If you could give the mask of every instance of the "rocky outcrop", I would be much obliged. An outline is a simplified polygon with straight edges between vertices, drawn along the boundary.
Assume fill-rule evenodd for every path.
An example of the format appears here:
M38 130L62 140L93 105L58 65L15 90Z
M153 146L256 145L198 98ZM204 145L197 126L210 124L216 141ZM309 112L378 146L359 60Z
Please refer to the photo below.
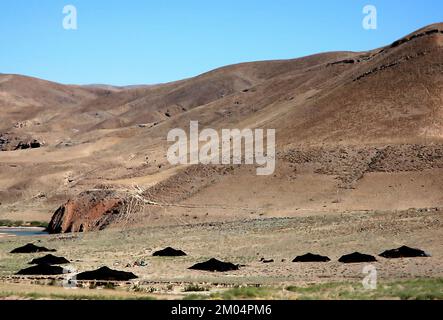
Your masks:
M0 151L4 151L4 148L5 150L7 144L9 143L9 138L2 134L0 134Z
M343 59L345 60L335 61L337 62L328 63L327 66L332 66L342 64L353 64L357 62L359 62L353 59Z
M45 142L40 140L28 137L16 136L10 133L0 133L0 151L13 151L18 150L35 149L44 146Z
M119 194L112 190L95 190L93 191L87 191L82 193L74 199L68 201L56 210L46 230L50 233L80 232L101 230L118 219L122 210L124 202Z
M394 42L391 44L391 48L394 48L411 41L422 37L436 34L441 33L443 33L443 30L437 29L430 29L420 33L416 33L398 40Z
M15 146L14 150L20 150L31 149L40 148L44 143L39 141L35 139L28 141L21 141Z

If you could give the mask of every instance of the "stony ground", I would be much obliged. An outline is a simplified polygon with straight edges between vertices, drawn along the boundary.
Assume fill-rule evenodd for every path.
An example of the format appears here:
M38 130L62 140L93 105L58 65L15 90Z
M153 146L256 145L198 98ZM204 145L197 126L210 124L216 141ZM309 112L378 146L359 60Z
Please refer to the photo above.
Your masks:
M47 284L42 287L31 287L37 297L42 289L46 293L49 286L58 292L60 283L36 278L17 278L12 275L24 266L33 258L40 255L13 255L8 253L11 249L31 241L57 250L57 254L72 260L72 266L81 272L105 265L116 269L134 272L140 279L124 286L124 292L142 293L163 298L176 298L185 296L189 291L210 290L205 294L211 294L238 286L281 288L317 285L329 286L335 283L344 283L359 288L364 277L362 271L365 264L342 264L336 261L342 255L356 251L376 255L387 249L406 245L420 248L433 255L429 258L388 260L380 257L373 265L377 268L379 281L385 282L427 279L433 284L443 277L443 222L440 210L431 209L394 212L377 212L319 215L307 217L284 218L162 227L149 227L127 230L111 230L95 233L43 236L38 238L4 238L0 240L0 274L2 278L0 289L4 296L13 295L19 285ZM188 270L194 263L204 261L212 257L244 265L239 271L220 274ZM328 263L312 264L296 264L291 262L294 257L307 252L313 252L329 256L332 261ZM177 258L152 257L153 251L169 246L184 250L189 256ZM274 263L265 264L260 262L261 258L274 259ZM138 267L133 263L144 261L147 265ZM120 297L121 289L110 292ZM284 298L279 290L277 297ZM93 294L94 290L87 290L88 294ZM129 296L126 298L141 298L138 296Z

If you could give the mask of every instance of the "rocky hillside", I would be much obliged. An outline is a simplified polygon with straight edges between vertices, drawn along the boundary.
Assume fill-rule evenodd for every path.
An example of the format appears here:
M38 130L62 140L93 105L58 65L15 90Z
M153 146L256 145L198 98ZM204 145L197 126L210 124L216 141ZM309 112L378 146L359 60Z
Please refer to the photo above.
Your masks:
M441 169L443 117L443 24L435 24L417 31L382 48L366 52L336 52L319 54L299 59L245 63L215 70L196 77L166 84L120 88L100 85L90 86L67 86L22 76L0 75L0 104L5 115L0 127L0 175L0 217L24 220L49 219L56 212L50 225L51 232L89 231L111 226L142 225L158 223L188 223L273 216L292 216L304 211L317 212L367 210L391 210L443 206L440 187L443 177ZM188 128L190 120L198 120L202 128L276 128L278 157L277 168L274 176L256 177L251 166L189 167L173 167L166 161L167 133L172 128Z

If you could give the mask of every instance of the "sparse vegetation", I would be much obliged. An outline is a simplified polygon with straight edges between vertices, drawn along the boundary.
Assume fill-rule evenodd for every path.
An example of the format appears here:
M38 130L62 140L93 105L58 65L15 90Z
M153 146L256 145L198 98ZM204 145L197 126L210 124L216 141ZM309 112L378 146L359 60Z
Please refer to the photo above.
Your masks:
M23 221L19 221L5 220L0 220L0 226L5 227L18 227L23 226Z
M57 284L57 280L53 279L51 279L48 284L48 286L56 286Z
M149 293L154 293L158 290L154 287L150 287L148 290Z
M187 285L183 290L183 292L196 292L209 291L209 288L207 287L200 286L197 284L189 284L191 285Z
M0 299L3 298L30 299L35 300L44 299L67 300L154 300L155 298L149 295L124 291L117 288L113 290L105 289L99 290L95 290L79 288L76 290L66 290L65 288L54 286L35 285L23 284L6 284L0 283Z
M88 285L78 290L64 290L59 283L53 286L48 285L49 280L31 280L32 284L21 283L19 292L13 297L22 298L20 292L29 293L69 295L75 293L108 296L154 296L181 299L278 299L443 299L442 291L443 283L438 272L441 261L438 252L438 241L432 240L426 247L434 257L426 258L389 260L380 258L376 265L383 269L382 278L378 282L378 290L366 291L361 284L363 277L360 266L338 264L336 260L346 249L350 236L343 237L340 232L359 222L363 227L383 224L383 234L386 239L382 244L369 244L366 252L375 254L393 246L394 239L391 233L401 222L410 231L407 236L411 244L422 235L423 218L429 226L427 237L434 239L441 228L438 221L440 213L435 211L423 213L409 211L398 213L355 213L347 216L335 215L308 218L303 217L227 223L220 225L216 234L212 226L192 226L192 235L188 226L138 228L127 230L110 229L95 233L41 237L39 245L57 249L57 255L66 256L81 270L91 270L101 265L113 266L122 271L128 263L142 259L148 262L151 267L128 267L126 271L132 271L142 280L153 278L152 282L135 282L130 285L122 284L111 290L107 290L100 284L100 290L88 290ZM7 278L29 263L31 256L8 254L11 250L33 240L29 237L14 237L0 242L0 276ZM310 245L305 242L307 233L319 240L319 246L329 245L333 236L334 245L330 247L331 263L310 265L291 263L292 258L299 253L308 252ZM208 273L190 271L186 268L197 262L203 261L213 256L244 265L240 270L241 277L234 276L230 273ZM178 259L172 258L162 259L150 258L150 252L170 244L182 248L189 248L193 256ZM0 283L0 292L16 292L16 284L8 282ZM277 262L273 265L263 265L258 261L261 256L272 257ZM324 239L324 232L314 232L310 230L323 230L326 226L331 233ZM203 251L195 242L197 238L208 246ZM293 242L299 243L301 249L294 253ZM160 279L152 277L153 270L162 275ZM313 282L308 286L300 285L303 280ZM358 244L365 248L367 244L360 240ZM231 250L241 243L241 249ZM277 240L281 249L275 250ZM401 238L404 243L408 245L407 238ZM232 237L224 239L228 233ZM256 243L262 244L258 249Z
M267 287L239 287L231 289L221 292L215 293L210 296L213 299L233 300L238 299L259 299L270 298L275 290L271 288Z
M145 290L137 284L137 285L132 286L130 289L131 291L136 292L144 292Z
M167 290L170 291L172 291L174 289L174 285L172 284L168 284L167 286Z
M206 296L199 294L189 294L191 295L187 295L182 299L185 300L204 300L208 299L208 296Z
M322 284L317 284L304 287L294 286L289 286L284 288L272 287L238 287L224 291L213 293L208 296L196 294L192 294L184 297L185 300L219 299L228 300L253 299L285 299L308 300L363 300L386 299L417 300L439 300L443 299L443 278L435 279L421 279L386 282L380 282L376 290L366 290L359 282L334 282Z
M390 299L413 300L438 300L443 299L443 278L435 279L419 279L390 282L380 282L376 290L366 290L358 283L330 283L315 285L304 287L288 286L286 290L296 294L296 299L339 299L350 300L357 299L361 300L376 299Z
M0 220L0 227L38 227L45 228L48 226L48 222L36 221L28 221L14 220L2 219L4 220Z
M106 295L99 295L77 294L49 294L33 292L27 293L5 292L0 292L0 298L12 297L16 297L25 298L33 300L45 299L64 300L155 300L155 298L147 296L128 297L124 296Z
M116 287L114 283L109 282L105 284L104 287L106 289L110 290L114 290Z
M255 287L250 286L238 287L208 294L199 294L195 293L184 296L183 300L203 300L207 299L220 300L278 299L311 300L364 300L385 299L418 300L443 300L443 277L435 279L421 279L394 281L390 282L386 281L380 282L376 290L366 290L359 282L334 282L307 286L267 287ZM32 299L42 299L97 300L111 300L128 299L153 300L152 296L146 295L146 292L154 293L153 287L146 290L141 288L128 291L110 287L106 287L101 290L94 290L82 289L71 291L52 286L18 285L7 285L0 289L0 297L12 297Z

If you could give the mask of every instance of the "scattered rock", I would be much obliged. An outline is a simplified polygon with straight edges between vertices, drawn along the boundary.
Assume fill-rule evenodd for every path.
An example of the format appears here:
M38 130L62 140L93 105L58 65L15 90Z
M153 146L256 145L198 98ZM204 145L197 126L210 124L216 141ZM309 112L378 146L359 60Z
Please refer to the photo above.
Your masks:
M91 280L114 281L127 281L138 278L138 277L131 272L127 272L114 270L107 267L102 267L96 270L83 272L77 275L77 280Z
M390 172L421 171L443 167L443 149L441 145L402 144L403 145L397 145L367 146L363 147L355 146L345 146L338 148L325 147L297 148L289 150L283 154L283 158L294 165L304 165L308 164L313 166L315 173L338 176L339 188L350 189L355 188L358 182L366 173L383 172ZM390 189L394 186L390 184Z
M148 265L148 263L143 260L138 260L133 263L129 263L124 266L127 268L140 267L144 267ZM114 266L119 264L117 263L115 263Z
M22 150L40 148L43 144L43 143L35 139L34 140L28 141L20 141L14 149L15 150Z
M68 272L70 271L66 270L62 267L58 266L54 266L46 264L41 264L34 266L24 269L21 270L16 273L18 275L60 275Z
M38 148L42 147L45 143L36 139L32 139L31 137L27 136L17 136L12 133L0 133L0 151L9 151L29 149Z
M354 253L342 256L338 261L344 263L354 263L371 262L375 262L377 261L375 257L371 255L359 253L360 252L354 252Z
M395 249L387 250L380 254L379 256L390 259L395 258L402 258L421 257L429 257L431 256L424 251L419 249L411 248L406 246L402 246L402 247Z
M40 247L35 245L31 243L29 243L24 246L14 249L9 253L29 253L48 252L54 252L57 250L53 249L49 249L44 247Z
M327 66L331 66L341 64L353 64L357 62L353 59L344 59L346 60L335 61L337 62L328 63Z
M439 31L442 32L438 29L430 29L432 30L427 30L423 32L420 33L416 33L410 36L405 37L396 41L391 44L391 48L394 48L399 46L410 41L421 37L430 35L438 33Z
M134 265L132 266L137 267L144 267L148 265L144 260L140 260L142 261L138 261L134 262Z
M187 254L181 250L179 250L169 247L166 248L153 253L153 256L174 257L179 256L186 256Z
M301 256L297 256L292 262L329 262L330 260L330 258L326 256L319 255L317 254L308 253L306 254Z
M189 269L194 270L198 270L216 272L225 272L229 271L238 270L239 266L229 262L223 262L218 260L214 258L202 263L198 263L189 268Z
M41 192L40 192L34 196L33 199L42 199L47 197L46 194L45 194Z
M63 257L58 257L51 254L49 254L45 256L40 258L33 259L29 264L36 264L38 265L42 264L55 265L64 264L68 264L71 262L70 261Z

